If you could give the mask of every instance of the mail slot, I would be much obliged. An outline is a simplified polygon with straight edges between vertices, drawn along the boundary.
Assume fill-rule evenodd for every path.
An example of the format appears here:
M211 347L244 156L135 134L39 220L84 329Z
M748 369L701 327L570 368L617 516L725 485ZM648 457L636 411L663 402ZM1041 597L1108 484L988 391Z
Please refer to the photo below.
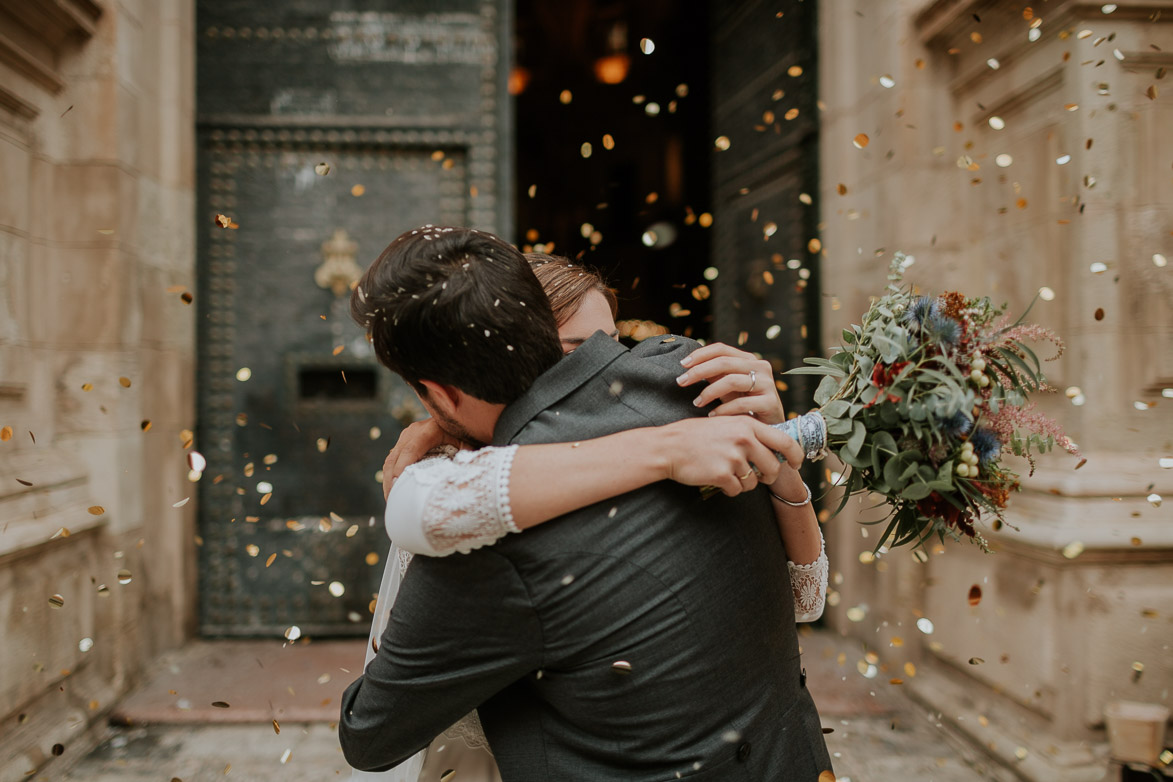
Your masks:
M298 396L300 400L324 401L331 400L374 400L377 395L377 377L374 368L357 366L349 368L334 366L327 367L300 367L298 373Z

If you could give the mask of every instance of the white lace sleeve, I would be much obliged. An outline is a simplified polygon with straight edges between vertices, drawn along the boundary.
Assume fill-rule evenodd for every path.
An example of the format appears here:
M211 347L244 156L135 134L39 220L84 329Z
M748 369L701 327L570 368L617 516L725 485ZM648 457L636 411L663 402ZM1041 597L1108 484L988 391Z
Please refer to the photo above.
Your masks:
M804 565L798 565L788 560L788 565L794 599L795 622L812 622L820 618L824 610L828 581L829 563L825 550L825 543L820 529L821 551L815 562Z
M513 520L509 498L509 483L512 464L517 445L458 452L452 459L431 459L411 466L396 480L389 495L386 516L388 534L399 547L412 553L443 557L456 552L464 553L495 542L510 532L519 531Z

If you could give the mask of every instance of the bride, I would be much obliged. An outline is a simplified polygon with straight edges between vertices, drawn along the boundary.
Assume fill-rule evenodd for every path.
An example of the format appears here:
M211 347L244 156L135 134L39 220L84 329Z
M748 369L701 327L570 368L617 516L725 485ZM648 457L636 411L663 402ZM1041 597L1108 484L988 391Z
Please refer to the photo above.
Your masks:
M574 444L485 447L475 451L443 432L431 418L408 426L384 463L383 483L388 502L385 518L392 544L375 607L365 663L373 658L412 555L442 556L466 552L570 512L636 489L667 476L687 485L714 484L730 495L756 488L758 475L736 476L729 460L764 464L773 457L748 458L719 421L690 419L663 426L632 430ZM829 566L809 492L798 473L804 454L793 442L774 482L768 485L788 562L797 622L813 621L822 615ZM717 343L693 351L677 383L684 388L708 381L694 402L701 408L718 401L710 416L752 415L769 425L786 419L772 380L772 367L751 354ZM569 353L600 329L617 339L615 295L596 273L562 258L529 253L528 257L552 304L564 351ZM500 776L475 711L437 737L428 747L389 771L353 773L352 780L376 779L391 782L499 782Z

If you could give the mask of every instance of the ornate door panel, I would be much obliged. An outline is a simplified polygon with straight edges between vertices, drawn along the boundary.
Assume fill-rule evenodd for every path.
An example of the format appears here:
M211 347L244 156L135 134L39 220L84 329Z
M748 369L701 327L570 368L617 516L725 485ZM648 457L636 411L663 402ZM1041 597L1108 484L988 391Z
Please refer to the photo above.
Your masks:
M277 4L255 0L209 1L198 6L199 52L198 248L200 277L196 303L200 313L199 416L196 446L208 460L200 486L200 612L202 633L222 636L282 633L295 624L305 634L365 634L388 547L382 527L382 494L376 475L403 422L422 412L409 389L377 364L360 329L348 319L349 282L401 231L424 223L473 225L505 233L509 163L503 66L498 63L508 25L504 0L449 0L412 3L366 0L358 10L336 11L328 0L306 0Z
M726 136L731 143L714 157L714 264L720 272L715 291L715 337L762 354L780 370L802 365L802 356L818 354L818 245L812 242L818 236L818 130L816 100L816 2L765 3L757 0L712 3L712 129L714 137ZM800 412L812 407L814 386L806 376L785 377L783 399L787 409Z

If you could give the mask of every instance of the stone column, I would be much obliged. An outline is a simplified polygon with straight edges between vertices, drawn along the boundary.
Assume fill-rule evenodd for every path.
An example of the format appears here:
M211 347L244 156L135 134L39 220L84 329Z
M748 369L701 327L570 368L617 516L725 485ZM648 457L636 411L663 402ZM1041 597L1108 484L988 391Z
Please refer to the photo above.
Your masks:
M27 0L0 4L0 162L5 182L0 202L0 425L13 435L0 445L0 671L0 780L21 779L59 754L74 755L88 750L88 733L158 652L181 642L192 630L194 588L192 507L175 505L191 494L180 431L193 428L193 310L180 294L194 289L193 7L191 1Z
M1029 319L1060 332L1068 344L1063 358L1044 366L1058 393L1038 401L1082 447L1088 463L1078 471L1064 453L1044 457L1012 501L1008 519L1018 528L989 533L995 554L950 541L920 563L906 549L858 558L873 547L855 504L827 526L833 569L842 575L830 623L869 642L881 657L876 686L902 686L1029 780L1099 780L1107 768L1103 706L1116 698L1170 703L1173 596L1173 532L1157 499L1172 494L1173 295L1173 272L1165 261L1173 251L1173 150L1167 131L1173 116L1160 69L1173 65L1173 3L1096 4L1054 3L895 2L879 4L826 0L820 4L824 341L830 347L883 287L888 257L898 248L917 257L907 277L926 291L956 290L1008 302L1017 314L1043 289ZM922 616L933 622L930 636L914 626ZM966 601L974 584L983 592L978 606ZM863 151L851 144L859 132L870 136Z

